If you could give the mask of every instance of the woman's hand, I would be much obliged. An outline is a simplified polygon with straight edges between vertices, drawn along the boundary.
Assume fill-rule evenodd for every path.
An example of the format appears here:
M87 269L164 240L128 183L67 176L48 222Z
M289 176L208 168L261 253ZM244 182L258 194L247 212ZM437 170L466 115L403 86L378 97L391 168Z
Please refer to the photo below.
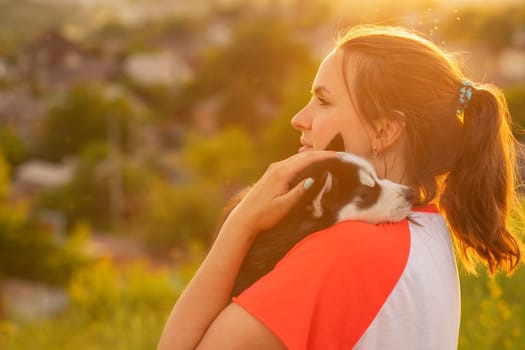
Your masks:
M245 227L254 237L261 231L271 228L283 218L309 187L306 183L313 181L305 179L293 188L290 188L290 183L300 171L312 163L333 157L337 157L337 153L330 151L309 151L296 154L284 160L271 164L263 175L259 180L249 191L242 200L229 215L224 225L234 222L236 227Z

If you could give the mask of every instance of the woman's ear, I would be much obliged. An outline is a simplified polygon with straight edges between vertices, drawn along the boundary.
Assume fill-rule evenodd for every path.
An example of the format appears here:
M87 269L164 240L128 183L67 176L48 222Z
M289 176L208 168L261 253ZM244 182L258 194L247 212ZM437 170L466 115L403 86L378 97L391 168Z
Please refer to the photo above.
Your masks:
M377 143L375 146L376 151L379 153L383 152L392 146L399 138L403 133L405 129L405 116L402 112L398 111L392 111L392 115L383 118L378 122L377 127L376 139Z

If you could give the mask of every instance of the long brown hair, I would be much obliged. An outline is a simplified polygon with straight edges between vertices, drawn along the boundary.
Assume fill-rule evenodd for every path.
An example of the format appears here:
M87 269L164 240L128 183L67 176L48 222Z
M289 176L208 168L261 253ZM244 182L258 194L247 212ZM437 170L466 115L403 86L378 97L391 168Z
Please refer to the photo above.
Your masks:
M472 89L472 97L463 113L457 110L463 107L459 100L462 84L466 80L452 56L447 54L430 41L404 28L379 26L356 26L337 39L336 48L343 51L344 77L348 91L360 114L373 126L373 121L382 117L405 118L407 171L414 184L416 196L416 205L422 205L432 202L437 203L455 237L467 267L471 266L471 251L487 263L490 274L501 268L513 271L521 260L521 242L509 229L509 219L511 207L516 198L514 168L516 143L510 128L511 120L503 93L495 85L474 83Z

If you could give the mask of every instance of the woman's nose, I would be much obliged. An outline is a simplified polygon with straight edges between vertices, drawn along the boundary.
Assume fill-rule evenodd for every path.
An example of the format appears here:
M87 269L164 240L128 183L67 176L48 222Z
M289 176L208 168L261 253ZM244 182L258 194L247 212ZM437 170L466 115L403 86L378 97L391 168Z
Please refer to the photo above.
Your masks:
M291 123L294 128L298 130L307 130L311 128L311 122L309 117L308 119L307 109L306 111L307 107L306 105L302 110L297 113L291 120Z

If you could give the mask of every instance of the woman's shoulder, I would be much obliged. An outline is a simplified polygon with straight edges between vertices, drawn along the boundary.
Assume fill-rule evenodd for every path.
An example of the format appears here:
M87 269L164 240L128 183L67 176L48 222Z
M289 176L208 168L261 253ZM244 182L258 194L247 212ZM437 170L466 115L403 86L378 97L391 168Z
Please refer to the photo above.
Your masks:
M394 255L408 255L408 251L410 246L410 232L407 219L396 223L390 223L372 224L361 221L345 221L337 223L323 230L313 233L306 237L292 248L286 256L298 255L313 258L319 256L323 259L327 258L327 254L332 257L345 258L356 261L361 259L372 258L376 260L382 256L387 257L391 257Z
M410 224L408 218L397 222L373 224L364 221L352 220L342 221L324 229L313 233L303 239L290 250L288 254L300 254L311 253L305 255L325 254L329 251L331 255L353 256L375 256L376 260L382 257L389 258L397 254L407 258L411 243L411 230L415 226ZM419 229L436 231L443 230L444 221L436 205L432 204L413 208L409 216Z
M377 225L356 221L347 221L338 223L324 230L313 233L294 246L272 271L263 277L234 300L254 315L271 329L291 348L304 348L309 339L333 339L336 344L327 347L338 348L342 343L354 344L368 327L399 279L406 265L410 243L407 220L403 222ZM326 343L318 348L327 348ZM334 338L334 334L341 335Z

